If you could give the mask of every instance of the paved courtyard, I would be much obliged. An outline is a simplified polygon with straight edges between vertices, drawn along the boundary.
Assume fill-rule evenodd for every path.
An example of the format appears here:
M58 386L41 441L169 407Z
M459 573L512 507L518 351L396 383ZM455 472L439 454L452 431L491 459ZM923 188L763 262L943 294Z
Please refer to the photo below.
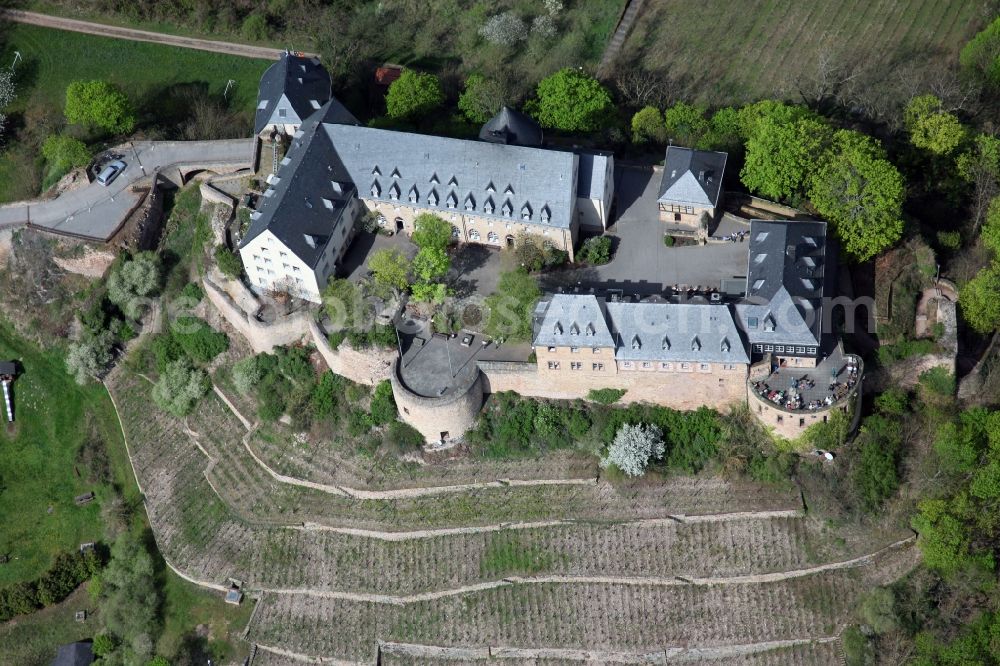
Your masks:
M625 167L616 169L616 189L618 201L618 217L608 231L614 245L614 258L608 265L559 272L545 277L545 286L550 288L561 287L603 288L620 289L627 293L645 295L662 293L674 285L719 289L722 279L746 277L748 242L724 243L711 243L707 245L667 247L663 244L664 226L657 218L659 175L648 168Z

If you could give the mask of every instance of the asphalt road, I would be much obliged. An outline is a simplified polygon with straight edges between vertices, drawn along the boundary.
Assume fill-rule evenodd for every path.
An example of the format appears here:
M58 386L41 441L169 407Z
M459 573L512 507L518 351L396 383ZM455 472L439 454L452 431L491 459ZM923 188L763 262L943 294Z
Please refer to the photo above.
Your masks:
M0 207L0 227L21 225L26 223L53 231L101 241L107 240L118 228L123 219L139 200L139 195L128 191L134 183L153 174L157 170L166 171L172 168L193 166L231 170L251 166L253 143L250 138L215 141L170 142L140 142L128 145L122 151L127 167L108 187L101 186L95 181L82 188L64 193L54 199L14 203Z
M0 9L0 19L45 27L108 37L148 42L254 58L277 60L283 51L278 49L187 37L121 27L13 9Z

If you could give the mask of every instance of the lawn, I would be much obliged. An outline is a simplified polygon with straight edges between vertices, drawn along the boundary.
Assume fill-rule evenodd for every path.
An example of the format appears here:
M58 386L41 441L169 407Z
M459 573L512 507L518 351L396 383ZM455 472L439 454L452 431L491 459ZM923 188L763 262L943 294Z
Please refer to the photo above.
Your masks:
M795 91L787 85L797 74L815 72L818 60L824 54L864 55L884 63L887 70L900 63L911 62L930 68L943 62L956 63L958 51L981 26L982 18L981 3L932 0L815 0L807 3L790 0L744 0L737 10L731 2L715 0L691 3L680 0L649 0L622 50L651 70L661 72L690 91L688 100L720 105L770 98L786 90L791 97Z
M0 552L11 559L0 567L0 586L35 578L47 568L57 552L76 549L81 542L100 541L104 536L99 504L114 492L108 482L90 481L87 467L77 462L77 451L88 438L98 440L98 448L106 448L110 458L111 479L120 485L126 482L121 431L106 389L98 383L79 388L65 371L61 352L43 351L16 337L8 325L0 322L0 358L19 360L24 370L12 386L16 423L12 433L8 427L0 429ZM73 498L89 491L95 492L98 499L84 506L76 506Z
M100 623L95 603L91 599L85 586L81 586L63 602L29 616L18 617L0 626L0 652L3 656L3 664L34 665L50 664L60 645L92 638L98 630ZM87 610L88 618L81 624L74 619L77 610Z
M0 203L35 196L40 186L42 165L38 162L37 147L45 135L60 129L67 85L75 80L102 79L114 82L126 92L137 108L140 133L156 138L170 137L189 116L192 99L201 96L221 98L229 80L235 81L228 95L232 110L241 114L249 136L259 78L270 62L154 44L121 40L18 24L7 24L0 54L0 63L6 66L13 62L15 50L21 53L22 60L16 65L18 97L8 111L14 141L9 136L0 158Z

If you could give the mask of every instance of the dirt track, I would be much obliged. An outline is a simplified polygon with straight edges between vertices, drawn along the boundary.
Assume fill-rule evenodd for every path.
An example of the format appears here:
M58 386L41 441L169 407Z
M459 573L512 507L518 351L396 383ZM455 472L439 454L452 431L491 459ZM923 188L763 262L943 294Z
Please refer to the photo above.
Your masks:
M155 43L252 58L276 60L282 51L278 49L179 36L60 17L26 11L9 9L0 9L0 18L15 22L114 38Z

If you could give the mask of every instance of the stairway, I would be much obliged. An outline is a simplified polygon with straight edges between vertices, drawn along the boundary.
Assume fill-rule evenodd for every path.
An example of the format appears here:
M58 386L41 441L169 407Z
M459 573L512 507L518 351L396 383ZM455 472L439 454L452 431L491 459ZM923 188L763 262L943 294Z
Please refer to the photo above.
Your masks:
M9 422L14 422L13 409L10 394L10 386L11 382L9 379L2 381L4 398L6 409L7 418Z

